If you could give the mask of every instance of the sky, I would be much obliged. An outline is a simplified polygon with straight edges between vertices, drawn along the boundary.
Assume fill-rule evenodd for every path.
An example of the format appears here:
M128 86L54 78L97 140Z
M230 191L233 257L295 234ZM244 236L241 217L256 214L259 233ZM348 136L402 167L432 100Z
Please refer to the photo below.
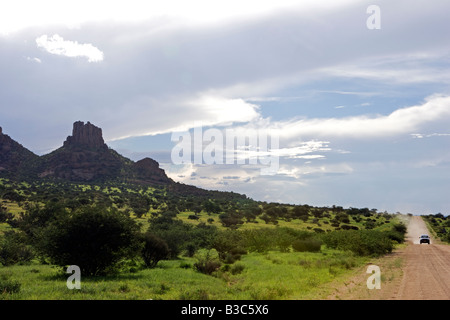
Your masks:
M450 214L450 36L450 2L446 0L342 0L176 1L93 1L19 0L0 3L0 125L5 133L37 154L42 155L59 148L71 132L73 121L88 121L102 128L105 141L112 148L135 161L148 157L155 159L173 180L208 189L242 193L256 200L319 206L365 207L381 211L421 214L437 213ZM244 146L225 143L228 132L246 137ZM206 156L228 153L235 155L236 162L228 163L217 157L213 163ZM190 152L177 153L183 141L190 142ZM179 163L173 159L181 154L192 160ZM195 154L199 149L203 158L196 162ZM274 170L264 171L270 165Z

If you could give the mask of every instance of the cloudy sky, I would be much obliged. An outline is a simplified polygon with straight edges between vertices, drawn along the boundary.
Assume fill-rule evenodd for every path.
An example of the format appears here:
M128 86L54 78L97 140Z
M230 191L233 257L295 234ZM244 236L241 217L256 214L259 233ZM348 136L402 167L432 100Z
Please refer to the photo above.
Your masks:
M413 1L409 0L303 0L153 1L19 0L1 2L0 7L0 122L4 132L37 154L45 154L59 147L72 130L72 123L77 120L88 121L102 128L108 145L135 161L147 156L156 159L174 180L206 188L239 192L258 200L315 205L376 208L381 211L421 214L442 212L450 214L450 42L450 2L446 0ZM279 138L278 146L268 151L279 161L276 174L262 174L262 163L227 164L191 163L175 164L171 155L179 140L173 141L171 134L201 127L206 132L262 133ZM379 11L367 10L376 5Z

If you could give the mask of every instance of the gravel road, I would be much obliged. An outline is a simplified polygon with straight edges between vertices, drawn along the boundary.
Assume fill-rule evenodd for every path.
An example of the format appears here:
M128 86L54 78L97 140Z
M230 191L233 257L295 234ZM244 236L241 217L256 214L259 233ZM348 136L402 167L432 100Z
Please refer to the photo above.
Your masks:
M405 264L403 270L403 277L398 291L394 298L398 300L445 300L450 299L450 246L436 243L438 242L432 238L431 245L425 244L420 245L418 239L421 234L429 234L426 225L420 216L413 216L410 221L408 228L407 239L410 243L404 250Z
M407 242L406 247L396 250L391 254L373 261L357 271L354 277L346 281L343 286L334 287L331 295L326 299L357 300L450 300L450 245L442 244L431 236L421 216L412 216L409 220L406 238ZM381 269L382 281L380 290L369 290L366 285L367 276L366 269L371 264L379 265ZM419 244L419 238L420 234L429 234L431 238L431 244Z

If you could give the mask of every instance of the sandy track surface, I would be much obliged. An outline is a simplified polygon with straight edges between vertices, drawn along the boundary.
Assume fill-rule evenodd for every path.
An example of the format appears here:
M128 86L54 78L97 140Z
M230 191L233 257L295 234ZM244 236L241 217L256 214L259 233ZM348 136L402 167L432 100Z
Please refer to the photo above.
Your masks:
M382 282L380 290L367 288L366 281L369 276L366 272L367 266L360 269L355 277L346 282L344 286L337 287L327 299L361 300L450 300L450 246L443 244L432 238L431 244L419 244L419 235L424 234L430 234L424 222L420 216L414 216L409 220L407 238L407 246L379 259L375 259L371 264L379 265L381 270Z
M418 241L420 235L429 233L425 224L420 216L413 216L410 221L408 228L407 240L410 242L404 251L405 263L403 269L404 275L398 292L395 296L395 299L406 300L445 300L450 299L450 246L436 243L436 240L432 240L431 245L424 244L420 245Z

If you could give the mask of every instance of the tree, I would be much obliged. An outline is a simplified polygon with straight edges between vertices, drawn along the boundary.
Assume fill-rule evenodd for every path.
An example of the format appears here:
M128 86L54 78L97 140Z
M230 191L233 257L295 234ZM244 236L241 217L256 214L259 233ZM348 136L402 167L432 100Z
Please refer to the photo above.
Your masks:
M221 222L224 227L235 228L239 227L237 226L243 224L243 221L240 219L242 218L241 215L236 212L232 211L228 211L228 212L220 214L219 217L219 218Z
M3 239L0 239L0 264L6 266L13 265L19 263L26 263L30 261L33 257L33 253L28 245L26 245L25 236L22 232L8 231L4 233Z
M154 268L160 260L166 259L169 255L169 248L166 242L162 239L158 237L153 234L147 232L143 235L143 239L144 245L141 252L142 257L146 266L150 268Z
M175 218L176 214L172 212L168 211L156 218L151 219L148 231L162 239L166 242L169 248L169 258L176 258L183 250L187 250L189 255L193 255L198 248L206 248L210 246L217 231L215 227L201 223L196 226L184 222Z
M108 209L100 207L83 207L71 214L60 216L46 227L41 234L41 238L37 245L42 252L49 257L51 262L58 266L64 267L68 265L78 265L83 275L103 275L115 270L115 268L121 260L134 257L137 253L139 248L139 227L133 219L115 209Z
M167 211L157 217L150 219L150 225L147 231L153 234L164 240L167 244L169 248L169 258L176 258L181 252L184 248L185 244L190 240L191 231L193 227L191 224L187 224L180 220L175 219L176 213L171 211Z
M306 206L295 206L292 213L293 218L297 218L302 220L304 221L308 220L309 214L309 208Z
M221 207L214 202L210 200L203 202L203 207L206 212L209 213L213 213L217 214L221 212Z

